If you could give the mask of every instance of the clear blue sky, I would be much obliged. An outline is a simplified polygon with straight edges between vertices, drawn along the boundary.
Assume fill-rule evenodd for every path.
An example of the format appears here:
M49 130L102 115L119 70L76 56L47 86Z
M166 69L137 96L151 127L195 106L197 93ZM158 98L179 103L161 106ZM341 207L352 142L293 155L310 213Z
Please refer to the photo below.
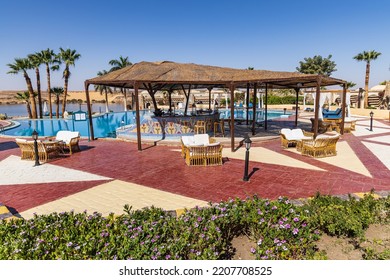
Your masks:
M390 19L389 14L390 2L373 0L368 1L312 0L247 1L177 0L141 0L137 1L125 0L68 0L62 1L50 0L13 0L2 1L0 12L0 90L24 90L26 86L22 75L9 75L6 63L12 63L15 58L48 48L58 51L59 47L75 49L82 56L71 70L70 90L82 90L84 81L95 76L98 71L110 68L107 61L123 56L128 56L131 62L167 60L239 68L246 68L250 66L260 69L283 71L294 71L303 58L318 55L325 57L331 54L337 65L337 71L333 73L334 77L355 82L358 87L364 87L365 63L353 60L353 56L365 50L376 50L383 54L371 64L370 87L390 78ZM63 86L62 72L55 72L53 76L52 86ZM46 78L43 66L41 76L44 90L46 88ZM29 75L33 78L35 74L31 70Z

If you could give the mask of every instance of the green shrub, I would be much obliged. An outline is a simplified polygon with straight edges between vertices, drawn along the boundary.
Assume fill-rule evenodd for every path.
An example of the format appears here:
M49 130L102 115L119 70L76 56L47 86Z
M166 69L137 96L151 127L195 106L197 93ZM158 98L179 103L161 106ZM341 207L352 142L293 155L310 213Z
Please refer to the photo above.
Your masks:
M313 212L310 218L310 222L325 232L330 235L353 237L360 237L371 223L384 221L389 219L389 198L376 200L372 195L365 195L363 199L358 200L352 197L347 200L343 200L337 197L329 196L322 196L318 194L315 198L308 203L308 207Z
M18 219L7 222L0 221L0 259L135 259L139 260L192 259L208 260L231 259L234 253L231 242L234 237L244 234L258 245L250 250L257 259L322 259L326 257L316 250L315 241L319 238L320 230L333 235L359 236L370 223L389 222L390 198L376 200L371 196L366 196L360 200L352 199L345 201L334 197L318 195L303 207L294 206L286 197L271 201L254 197L243 200L237 199L202 208L196 207L177 217L155 207L134 211L129 206L125 206L125 214L116 217L112 214L104 218L99 212L94 214L67 212L36 216L29 220ZM386 257L387 252L380 256L367 250L367 258L378 257Z

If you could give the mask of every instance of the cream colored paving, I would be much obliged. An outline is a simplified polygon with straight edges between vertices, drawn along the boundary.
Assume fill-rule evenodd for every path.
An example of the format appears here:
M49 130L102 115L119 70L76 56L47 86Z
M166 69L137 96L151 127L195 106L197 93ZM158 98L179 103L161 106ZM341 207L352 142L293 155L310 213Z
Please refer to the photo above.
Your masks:
M383 145L375 143L365 142L363 141L362 143L382 162L390 171L390 146L387 145ZM388 140L387 144L388 143L390 143L390 136L386 136Z
M318 158L317 160L348 170L354 172L361 174L365 176L372 177L370 173L354 152L347 142L337 142L337 155L332 157Z
M380 122L374 120L373 123L373 131L369 131L370 125L370 121L368 120L366 121L358 121L355 126L356 130L352 131L353 135L358 136L366 136L379 134L384 133L389 133L390 131L390 127L387 125Z
M0 162L0 185L33 184L43 183L60 182L88 181L103 180L109 180L110 178L72 169L49 164L49 163L42 164L34 167L34 161L21 160L20 157L12 155Z
M86 209L88 213L98 212L106 216L110 213L123 214L123 206L127 204L131 205L134 209L140 209L153 205L168 210L174 210L182 208L192 208L196 206L206 206L207 202L169 193L140 185L116 180L92 188L39 206L20 213L23 218L32 218L34 213L41 214L48 214L54 212L68 211L73 210L78 213L82 212Z
M291 167L307 169L313 170L326 171L320 168L306 163L293 158L270 150L262 147L252 147L250 150L250 161L287 166ZM231 148L223 148L223 157L227 157L237 159L245 160L245 154L246 148L242 147L235 152L231 152ZM296 150L295 148L291 148L291 150Z

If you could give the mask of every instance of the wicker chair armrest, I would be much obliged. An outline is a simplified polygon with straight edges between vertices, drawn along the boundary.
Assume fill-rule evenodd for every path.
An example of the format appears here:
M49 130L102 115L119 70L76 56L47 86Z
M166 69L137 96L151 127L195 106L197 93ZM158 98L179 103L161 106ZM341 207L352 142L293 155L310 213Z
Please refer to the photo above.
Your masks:
M314 141L316 140L310 139L302 139L301 142L302 140L302 145L312 146L314 145Z
M304 136L313 137L314 137L314 133L313 132L309 132L304 130L303 131Z

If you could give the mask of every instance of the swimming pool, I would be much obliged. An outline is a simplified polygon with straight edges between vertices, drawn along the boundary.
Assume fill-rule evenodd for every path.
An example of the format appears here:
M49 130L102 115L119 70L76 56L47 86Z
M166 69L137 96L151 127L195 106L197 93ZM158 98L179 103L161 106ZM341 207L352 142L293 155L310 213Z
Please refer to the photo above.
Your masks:
M4 135L17 136L30 136L35 129L40 136L55 136L59 130L64 130L79 131L82 137L89 137L90 133L88 124L88 120L82 121L75 121L71 119L44 119L40 120L21 119L19 120L14 120L20 124L20 126L4 131ZM135 124L135 111L128 111L126 112L117 112L100 115L92 118L94 130L94 136L97 138L116 137L116 129L121 126ZM268 119L277 118L284 114L282 111L277 111L273 110L268 112ZM235 111L235 118L240 119L246 118L246 110L240 109ZM230 118L230 110L219 110L221 118ZM141 122L145 116L151 116L153 113L148 110L140 110ZM257 117L256 118L258 122L264 120L264 112L261 110L256 113ZM249 118L252 119L252 110L249 113Z

